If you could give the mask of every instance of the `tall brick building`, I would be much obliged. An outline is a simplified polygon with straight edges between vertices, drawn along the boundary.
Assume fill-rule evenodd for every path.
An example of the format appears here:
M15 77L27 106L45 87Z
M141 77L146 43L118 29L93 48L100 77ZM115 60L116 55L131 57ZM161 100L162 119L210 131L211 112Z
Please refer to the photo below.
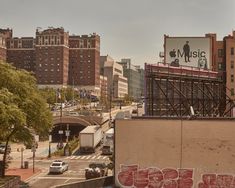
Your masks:
M45 30L41 31L37 29L36 34L36 43L35 47L36 61L36 75L37 81L39 86L45 87L46 86L58 88L68 85L68 74L69 54L68 39L69 35L67 31L66 33L63 28L50 28Z
M79 88L80 89L90 90L93 94L97 95L100 91L100 65L99 61L100 55L100 37L96 34L94 33L90 35L74 36L69 36L69 85L74 85L74 86Z
M49 27L48 29L42 30L38 28L36 31L36 38L32 37L13 38L11 29L0 29L0 60L4 60L20 69L24 69L31 72L34 72L39 87L50 87L57 88L66 87L68 84L80 90L87 91L91 94L98 96L100 95L101 82L100 81L100 36L94 33L90 35L72 36L62 28L57 28Z
M24 37L20 38L8 38L7 41L7 56L6 61L11 64L20 69L24 69L30 72L35 72L35 39L32 37Z
M233 31L232 35L225 36L222 41L217 41L216 34L206 34L206 36L210 36L211 37L212 49L212 69L216 71L220 72L223 79L226 84L226 93L231 99L235 100L235 83L234 79L235 71L234 63L235 59L234 48L235 50L235 31Z

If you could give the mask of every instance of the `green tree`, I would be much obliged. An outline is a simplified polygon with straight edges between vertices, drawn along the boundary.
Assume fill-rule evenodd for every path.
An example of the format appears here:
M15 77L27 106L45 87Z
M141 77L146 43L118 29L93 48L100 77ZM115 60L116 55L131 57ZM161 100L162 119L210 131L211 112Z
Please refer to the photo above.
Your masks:
M0 130L1 134L0 136L0 140L6 142L6 147L5 152L3 158L4 170L5 166L8 142L12 140L19 142L31 142L33 138L32 132L41 136L47 136L50 129L52 125L52 115L47 106L45 99L41 95L37 87L35 78L28 72L23 70L18 70L10 65L4 62L0 62ZM5 169L2 176L5 177Z
M46 87L47 88L40 89L40 92L44 99L46 99L46 100L49 105L49 107L53 105L57 102L56 90L55 89Z

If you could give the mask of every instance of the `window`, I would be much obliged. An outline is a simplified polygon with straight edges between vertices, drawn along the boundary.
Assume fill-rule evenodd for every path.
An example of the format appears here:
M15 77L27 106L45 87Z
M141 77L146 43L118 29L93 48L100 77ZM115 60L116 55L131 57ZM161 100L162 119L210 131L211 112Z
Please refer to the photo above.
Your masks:
M234 88L231 88L231 96L234 96Z
M231 75L231 82L234 82L234 75Z
M223 57L223 49L218 49L218 57L221 57L219 58Z
M231 64L231 69L234 69L234 61L232 59Z
M232 46L231 51L231 55L234 55L234 48Z

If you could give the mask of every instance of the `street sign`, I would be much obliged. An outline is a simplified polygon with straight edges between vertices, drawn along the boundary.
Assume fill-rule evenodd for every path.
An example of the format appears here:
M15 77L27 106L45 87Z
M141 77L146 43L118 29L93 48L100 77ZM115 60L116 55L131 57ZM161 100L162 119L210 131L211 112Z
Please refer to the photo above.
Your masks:
M68 130L65 131L67 137L68 136L70 135L70 131Z
M36 143L37 142L39 142L39 135L34 135Z
M31 152L36 152L36 147L34 145L31 149Z
M49 135L49 142L52 142L52 135Z

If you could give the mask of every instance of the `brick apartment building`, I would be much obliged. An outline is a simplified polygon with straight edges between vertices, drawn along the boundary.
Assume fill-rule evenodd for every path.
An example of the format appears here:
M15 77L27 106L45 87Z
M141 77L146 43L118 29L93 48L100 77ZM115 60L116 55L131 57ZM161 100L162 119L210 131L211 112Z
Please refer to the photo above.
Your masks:
M35 47L36 61L36 76L39 87L43 87L48 86L56 88L60 88L67 85L68 83L69 52L68 41L69 36L68 32L65 32L63 28L48 28L48 29L41 31L37 29L36 34L36 43Z
M68 85L75 86L75 88L85 90L97 96L100 96L100 84L104 82L100 82L100 65L99 61L100 55L100 38L97 34L77 36L69 36L69 32L65 32L63 28L56 28L50 27L44 30L38 29L36 31L36 38L32 37L13 38L11 29L0 29L0 60L4 60L18 68L27 70L35 73L39 87L49 87L58 88L65 87Z
M235 31L233 31L232 35L225 36L222 41L217 41L216 34L206 34L206 36L210 36L212 45L211 44L212 50L212 70L220 72L223 79L226 84L227 90L226 88L226 93L231 99L235 100L235 92L234 94L235 87L235 83L234 79L235 71L234 65L235 57L234 51L235 45Z
M69 36L69 85L73 85L79 89L88 90L95 95L100 95L100 65L99 61L100 55L100 37L96 34L94 33L90 35L74 36Z
M6 57L7 62L11 64L20 69L26 69L24 70L35 72L35 39L32 37L23 37L21 38L8 38L7 41L7 59Z

